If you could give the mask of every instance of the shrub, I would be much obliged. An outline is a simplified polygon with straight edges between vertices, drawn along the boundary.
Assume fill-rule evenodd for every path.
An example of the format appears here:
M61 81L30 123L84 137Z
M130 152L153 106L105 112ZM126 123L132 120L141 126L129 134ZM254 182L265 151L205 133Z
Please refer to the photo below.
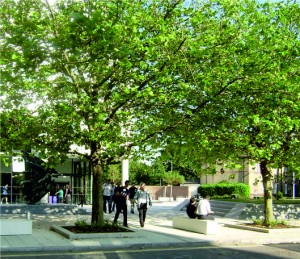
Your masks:
M276 199L279 200L283 198L283 193L281 191L277 191L279 192L276 194Z
M281 225L288 226L288 225L287 221L283 220L273 220L271 221L267 224L264 223L264 220L260 219L255 219L257 220L253 220L253 223L259 226L266 226L271 228L275 228L276 226Z
M88 225L86 221L84 220L78 220L75 222L75 226L80 227L86 227Z
M250 196L250 186L242 183L226 183L222 182L224 183L212 184L205 184L198 187L198 193L203 197L207 195L212 196L230 196L234 194L238 195L238 197L243 198L249 198Z

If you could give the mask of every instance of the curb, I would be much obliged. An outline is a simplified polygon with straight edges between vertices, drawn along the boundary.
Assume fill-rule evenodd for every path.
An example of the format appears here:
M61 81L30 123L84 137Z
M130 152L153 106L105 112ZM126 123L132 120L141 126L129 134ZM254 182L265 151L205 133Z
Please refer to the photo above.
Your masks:
M104 238L138 238L143 237L140 232L139 230L130 230L129 232L125 232L105 233L89 233L77 234L70 231L60 226L55 225L51 225L53 226L50 226L50 232L51 230L55 232L56 232L65 237L71 240L82 239Z
M239 239L232 241L232 240L227 242L209 241L206 240L187 243L185 242L171 242L167 243L161 242L157 243L131 244L113 245L88 246L63 246L59 247L55 246L43 247L27 247L1 248L1 255L3 256L11 253L12 252L16 253L29 252L53 252L51 253L60 252L77 252L81 251L84 252L107 251L111 251L131 249L136 250L151 249L164 248L168 249L173 248L195 247L212 246L232 246L255 245L282 244L291 243L297 244L298 242L300 245L300 238L296 238L288 241L284 238L280 238L279 240L250 240Z

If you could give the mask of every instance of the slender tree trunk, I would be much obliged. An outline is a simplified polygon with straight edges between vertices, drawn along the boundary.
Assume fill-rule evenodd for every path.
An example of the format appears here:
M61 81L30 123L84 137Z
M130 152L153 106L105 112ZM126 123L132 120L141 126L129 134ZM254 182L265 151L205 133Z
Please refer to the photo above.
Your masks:
M93 198L92 205L92 218L91 220L92 224L95 224L99 226L104 226L103 204L103 194L102 190L103 180L103 168L100 163L95 165L93 165L93 190L92 194Z
M273 176L272 171L270 171L267 167L267 162L268 161L264 160L260 162L260 166L261 174L263 179L264 197L264 223L269 224L274 219L273 212L273 202L272 198L273 182Z

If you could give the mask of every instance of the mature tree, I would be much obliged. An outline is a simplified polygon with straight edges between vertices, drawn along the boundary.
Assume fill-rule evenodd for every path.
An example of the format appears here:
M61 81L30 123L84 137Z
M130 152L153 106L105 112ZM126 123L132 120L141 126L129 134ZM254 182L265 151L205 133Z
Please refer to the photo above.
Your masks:
M265 220L267 224L273 220L272 194L273 186L273 177L272 168L279 168L283 166L299 166L300 117L300 98L299 94L300 88L300 64L299 60L300 48L299 29L300 7L298 3L293 5L277 5L273 8L266 6L257 21L262 21L260 26L252 32L253 38L260 45L255 52L249 50L249 57L253 60L249 63L256 74L248 83L240 86L240 92L230 96L229 100L233 102L234 106L228 104L229 111L223 110L223 115L230 114L230 122L223 125L226 129L219 136L231 139L232 147L238 152L242 152L247 155L249 159L259 162L264 190Z
M194 158L213 163L218 159L236 161L244 155L251 161L259 163L264 186L265 224L273 221L272 190L273 175L271 168L278 168L284 165L299 169L300 113L300 79L299 39L300 5L295 3L283 4L257 4L248 2L248 4L233 7L229 9L228 6L216 5L214 10L219 14L231 11L231 19L222 19L219 29L220 33L224 28L232 32L228 36L229 45L221 39L206 45L204 52L214 48L210 54L207 62L203 62L202 67L207 63L212 69L207 69L213 78L209 83L207 88L208 96L213 96L216 88L211 86L218 85L222 94L210 105L206 105L206 110L200 109L204 102L197 102L197 95L189 101L190 106L186 108L185 114L190 120L187 127L181 128L181 141L175 136L175 143L180 143L180 147L186 149L190 159ZM228 48L233 49L231 59L227 58ZM247 36L241 38L242 34Z
M8 152L12 149L33 148L43 158L47 158L50 163L64 158L71 152L81 155L92 163L93 179L93 199L92 222L103 225L102 178L105 167L110 164L117 163L129 153L132 146L141 145L172 126L164 123L163 115L169 115L172 109L177 106L185 90L180 76L185 70L182 61L189 50L185 46L188 42L191 25L188 21L193 8L182 3L183 1L86 1L57 1L55 5L51 5L46 1L21 1L7 0L1 2L0 10L1 22L1 68L2 72L1 89L1 131L1 150ZM83 153L78 147L83 147L87 150ZM152 148L160 143L153 141Z

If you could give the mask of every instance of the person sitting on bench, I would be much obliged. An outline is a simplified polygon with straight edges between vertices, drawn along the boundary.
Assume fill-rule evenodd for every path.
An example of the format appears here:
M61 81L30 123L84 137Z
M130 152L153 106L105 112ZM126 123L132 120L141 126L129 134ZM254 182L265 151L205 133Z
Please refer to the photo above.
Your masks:
M210 215L215 213L211 210L210 201L209 203L210 196L206 195L198 204L196 214L198 219L209 220L215 220L215 218Z
M196 199L193 197L191 198L186 210L187 214L190 217L188 218L192 218L195 219L196 217L196 210L197 208Z

